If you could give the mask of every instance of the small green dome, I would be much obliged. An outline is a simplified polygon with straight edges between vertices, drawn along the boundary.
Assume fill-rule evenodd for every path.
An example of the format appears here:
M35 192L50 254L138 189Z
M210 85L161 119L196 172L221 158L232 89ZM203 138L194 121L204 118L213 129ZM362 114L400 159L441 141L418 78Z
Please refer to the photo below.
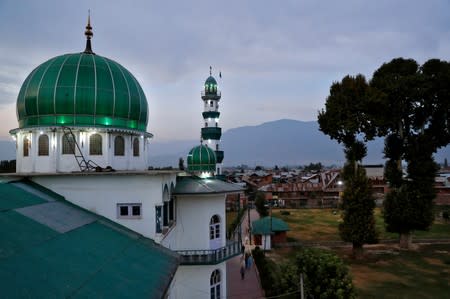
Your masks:
M134 76L126 69L118 63L102 56L84 52L57 56L36 67L25 80L20 90L17 101L17 112L19 128L26 128L40 126L86 126L120 128L146 132L148 117L148 103L141 87Z
M213 94L213 95L217 94L217 82L214 77L210 76L206 79L205 84L205 94Z
M205 145L200 145L191 149L187 157L188 171L207 171L205 172L215 171L216 167L216 157L214 151Z
M205 84L206 85L212 84L217 85L217 82L214 77L210 76L206 79Z

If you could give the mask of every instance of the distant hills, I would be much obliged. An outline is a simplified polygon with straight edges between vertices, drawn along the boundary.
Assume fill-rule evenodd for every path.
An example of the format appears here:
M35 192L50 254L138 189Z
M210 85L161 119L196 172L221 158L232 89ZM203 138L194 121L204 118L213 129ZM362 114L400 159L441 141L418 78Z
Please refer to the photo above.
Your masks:
M221 146L225 154L224 165L231 166L245 164L251 167L258 165L267 166L302 165L319 162L325 165L343 165L345 159L342 146L321 132L316 121L303 121L284 119L264 123L260 125L239 127L227 130L223 135ZM177 166L179 157L185 158L190 148L198 144L198 141L179 141L164 143L152 143L150 156L152 165L159 167L168 165ZM383 154L384 141L380 138L368 143L368 154L362 163L367 164L377 164L384 163ZM436 153L436 162L443 162L445 157L450 157L450 146Z
M325 165L343 165L345 159L342 146L319 131L317 122L284 119L264 123L260 125L239 127L230 129L223 133L221 147L225 152L224 166L233 166L245 164L251 167L258 165L271 167L275 165L282 166L288 165L292 166L320 162ZM192 147L199 144L198 140L177 141L160 143L153 140L150 144L150 164L155 167L171 166L178 167L178 158L182 157L186 160L187 154ZM362 163L367 164L377 164L384 163L382 154L384 142L381 138L368 143L368 154ZM15 146L13 141L0 141L0 160L8 160L15 159ZM450 145L436 153L436 162L442 163L445 158L450 158Z

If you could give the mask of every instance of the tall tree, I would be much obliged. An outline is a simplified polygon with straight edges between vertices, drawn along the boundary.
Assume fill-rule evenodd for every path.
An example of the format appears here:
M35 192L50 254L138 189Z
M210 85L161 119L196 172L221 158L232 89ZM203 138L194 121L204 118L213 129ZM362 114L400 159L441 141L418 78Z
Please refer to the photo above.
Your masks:
M374 74L370 84L374 88L380 92L377 101L378 112L373 115L372 123L386 136L384 153L387 159L385 167L385 176L391 188L384 202L384 215L387 231L400 233L400 246L407 248L411 245L411 232L415 230L427 230L431 225L433 221L432 205L435 194L433 186L437 168L432 155L437 149L446 145L450 142L450 123L449 119L450 103L450 68L448 63L435 59L429 60L421 67L412 59L395 58L390 62L382 65ZM403 177L402 160L407 163L407 177Z
M370 109L372 100L372 92L364 76L358 74L356 77L346 76L339 82L333 83L330 89L330 94L327 98L325 108L319 112L318 119L320 130L343 145L346 156L346 164L344 168L344 178L345 186L343 198L343 222L339 227L341 238L346 241L352 242L353 248L353 256L358 258L363 254L363 244L375 242L377 236L373 211L375 206L370 185L366 177L364 169L359 165L366 154L366 145L357 137L363 135L366 141L374 138L376 132L375 128L371 123Z
M184 159L181 157L180 156L178 166L179 170L185 170Z

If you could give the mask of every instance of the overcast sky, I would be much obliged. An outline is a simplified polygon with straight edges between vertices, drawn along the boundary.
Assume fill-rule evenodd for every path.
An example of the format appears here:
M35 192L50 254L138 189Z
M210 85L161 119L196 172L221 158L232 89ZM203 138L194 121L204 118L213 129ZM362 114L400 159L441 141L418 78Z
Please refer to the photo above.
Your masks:
M331 84L346 75L361 73L368 77L383 63L400 56L414 59L421 64L429 58L450 59L450 0L419 0L397 1L393 0L289 1L244 1L169 1L47 1L0 0L0 138L9 138L8 130L17 127L15 105L20 86L30 72L41 63L57 55L83 51L85 46L84 29L89 8L94 34L92 43L94 52L117 61L133 73L143 88L149 103L149 120L148 131L155 135L154 142L199 138L203 107L200 93L211 64L215 77L221 70L223 78L218 83L222 91L220 125L224 130L245 125L255 125L268 121L286 118L301 120L316 120L317 111L323 107Z

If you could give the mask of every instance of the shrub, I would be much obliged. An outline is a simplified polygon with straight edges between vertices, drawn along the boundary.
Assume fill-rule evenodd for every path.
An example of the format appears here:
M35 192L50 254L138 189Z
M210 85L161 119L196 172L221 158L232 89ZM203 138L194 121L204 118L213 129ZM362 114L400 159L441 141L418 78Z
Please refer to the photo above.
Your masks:
M307 298L318 298L325 299L329 298L346 299L356 298L356 292L350 275L346 266L340 258L331 252L319 249L304 249L296 255L296 263L298 274L303 273L305 294Z

